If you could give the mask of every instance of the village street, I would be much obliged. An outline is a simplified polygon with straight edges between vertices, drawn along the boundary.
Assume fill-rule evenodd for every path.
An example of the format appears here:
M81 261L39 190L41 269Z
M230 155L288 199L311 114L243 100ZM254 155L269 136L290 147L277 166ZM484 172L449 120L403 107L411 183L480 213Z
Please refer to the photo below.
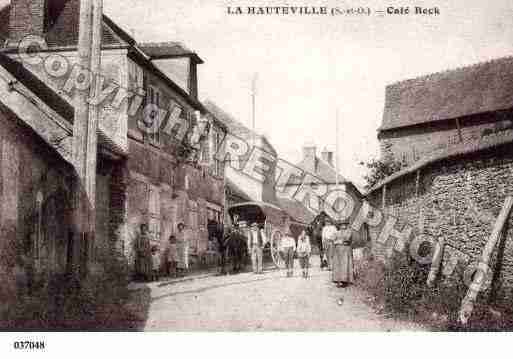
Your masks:
M423 330L415 324L389 319L375 313L363 300L366 296L357 288L337 289L329 283L329 272L319 270L314 268L308 280L302 279L297 270L294 278L286 278L284 273L276 271L267 271L262 276L249 273L225 276L198 276L194 278L152 283L148 285L151 295L146 321L143 330L148 331L270 331L378 331ZM344 298L341 306L337 303L340 298Z

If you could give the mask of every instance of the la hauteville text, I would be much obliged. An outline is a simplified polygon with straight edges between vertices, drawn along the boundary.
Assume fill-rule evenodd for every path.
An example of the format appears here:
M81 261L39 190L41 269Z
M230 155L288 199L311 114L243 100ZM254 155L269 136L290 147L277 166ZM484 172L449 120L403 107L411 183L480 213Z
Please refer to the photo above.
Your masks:
M245 7L239 6L235 7L227 7L227 13L230 15L328 15L328 8L321 6L247 6Z

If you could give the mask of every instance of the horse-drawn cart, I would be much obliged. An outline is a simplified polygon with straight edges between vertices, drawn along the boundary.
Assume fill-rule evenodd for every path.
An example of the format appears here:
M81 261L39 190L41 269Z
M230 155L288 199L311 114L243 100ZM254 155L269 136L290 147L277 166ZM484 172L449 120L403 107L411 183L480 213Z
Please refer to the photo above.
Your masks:
M241 229L245 232L246 237L249 238L249 231L252 223L258 223L261 229L263 227L267 241L264 247L264 257L271 258L275 266L280 269L285 267L285 262L279 249L282 236L291 231L291 227L294 227L294 223L288 214L280 208L272 204L264 202L245 202L230 206L228 212L233 223L237 223Z

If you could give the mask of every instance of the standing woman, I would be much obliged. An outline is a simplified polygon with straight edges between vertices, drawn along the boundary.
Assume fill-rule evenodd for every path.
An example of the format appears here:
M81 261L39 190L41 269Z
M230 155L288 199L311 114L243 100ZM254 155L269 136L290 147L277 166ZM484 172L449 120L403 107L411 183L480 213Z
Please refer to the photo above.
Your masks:
M345 287L349 284L354 282L354 278L353 257L351 243L352 245L352 234L351 229L348 229L348 221L344 221L339 224L334 243L333 258L332 281L339 287Z
M136 239L134 246L135 256L135 266L136 278L140 280L149 280L151 275L152 269L151 249L150 244L150 239L148 231L148 225L144 223L140 225L140 232Z
M177 250L178 258L177 269L180 273L184 274L188 271L189 267L189 250L188 241L185 234L185 226L183 222L180 222L177 227L176 239L177 243Z

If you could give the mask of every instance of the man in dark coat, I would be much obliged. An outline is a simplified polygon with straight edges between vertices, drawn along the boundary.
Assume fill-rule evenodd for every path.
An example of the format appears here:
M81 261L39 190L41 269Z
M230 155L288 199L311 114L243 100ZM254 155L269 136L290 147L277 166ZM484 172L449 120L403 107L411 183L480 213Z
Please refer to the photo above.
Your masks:
M317 246L319 250L320 264L320 266L321 270L326 267L327 267L327 263L325 259L324 258L325 250L323 246L322 237L322 230L324 226L324 219L319 217L312 223L311 230L311 234L313 241Z
M233 272L238 273L242 270L243 260L247 251L246 246L247 239L242 233L241 229L236 225L231 231L227 243L228 251L233 263Z
M224 233L223 229L221 225L217 225L215 230L213 232L213 236L216 237L219 256L220 275L224 275L227 274L226 269L226 259L228 247L228 243L230 239L230 233Z

